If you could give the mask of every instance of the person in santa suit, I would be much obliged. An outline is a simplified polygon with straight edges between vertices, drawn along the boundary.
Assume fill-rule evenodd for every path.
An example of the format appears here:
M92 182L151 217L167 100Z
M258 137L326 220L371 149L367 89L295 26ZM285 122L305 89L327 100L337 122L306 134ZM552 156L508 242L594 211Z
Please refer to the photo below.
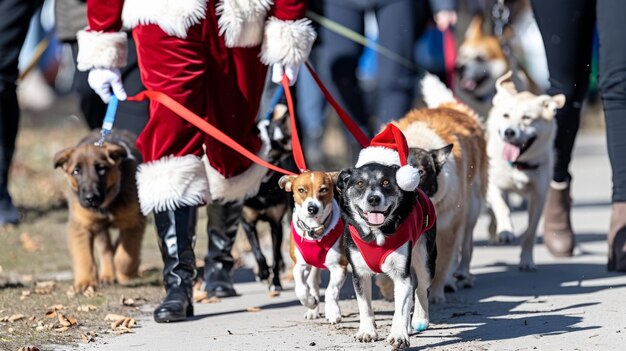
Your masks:
M182 104L248 149L265 158L269 147L257 134L255 120L268 66L272 68L272 80L278 83L284 72L293 85L297 76L299 65L305 62L316 35L309 20L305 18L306 0L87 0L88 28L78 33L78 69L89 70L89 84L107 103L113 93L123 101L126 97L121 81L119 68L125 65L127 36L119 30L124 26L131 29L136 43L142 81L147 89L163 92ZM160 104L152 102L150 106L150 120L136 142L145 162L139 167L137 177L139 199L143 214L154 212L155 220L164 267L165 299L153 314L157 322L180 321L193 314L192 281L196 275L194 244L197 206L208 204L209 224L209 250L204 267L205 289L209 295L221 297L236 295L231 278L233 259L230 253L234 240L243 199L255 193L266 171L214 139L206 135Z

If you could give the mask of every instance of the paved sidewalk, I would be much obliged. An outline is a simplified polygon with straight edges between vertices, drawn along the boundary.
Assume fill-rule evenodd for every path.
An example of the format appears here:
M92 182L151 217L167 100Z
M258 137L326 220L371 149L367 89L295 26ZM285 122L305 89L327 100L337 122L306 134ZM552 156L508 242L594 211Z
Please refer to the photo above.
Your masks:
M415 349L456 350L626 350L626 275L606 273L606 234L610 213L610 170L602 134L580 136L573 165L574 224L579 245L577 256L571 259L554 259L540 242L535 248L535 258L539 268L537 272L527 273L517 271L520 249L518 245L495 247L487 245L487 222L483 217L476 228L473 272L477 277L475 287L447 295L448 303L444 305L431 305L431 326L427 331L411 337L411 344ZM359 344L351 337L358 327L358 313L349 278L343 288L341 305L344 321L337 327L329 325L325 320L307 321L303 319L304 309L296 299L291 286L278 297L269 298L265 285L253 281L236 285L241 296L214 304L196 305L196 316L192 321L167 325L157 324L150 319L141 320L135 334L100 340L97 344L82 345L87 350L333 350L388 349L385 341L393 313L393 305L379 300L374 302L380 340L370 344ZM517 234L524 229L525 213L514 213ZM247 307L261 307L260 312L248 312ZM240 275L250 279L251 272L243 271Z

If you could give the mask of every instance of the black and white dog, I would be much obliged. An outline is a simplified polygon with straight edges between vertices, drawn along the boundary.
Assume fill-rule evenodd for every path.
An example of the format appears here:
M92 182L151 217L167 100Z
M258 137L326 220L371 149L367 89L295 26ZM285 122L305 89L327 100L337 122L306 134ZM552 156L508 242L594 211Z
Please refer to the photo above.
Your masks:
M369 163L360 167L343 170L338 177L337 187L341 192L341 207L346 225L344 235L346 255L352 269L353 281L360 313L360 326L355 338L362 342L371 342L378 338L375 321L371 305L371 277L376 273L383 273L393 280L395 288L395 310L390 333L387 340L394 348L405 348L409 346L409 332L425 330L429 323L428 308L428 290L434 273L436 254L434 216L434 208L424 193L404 190L397 184L396 177L399 166ZM409 325L410 311L415 294L414 315ZM409 233L417 230L417 236Z

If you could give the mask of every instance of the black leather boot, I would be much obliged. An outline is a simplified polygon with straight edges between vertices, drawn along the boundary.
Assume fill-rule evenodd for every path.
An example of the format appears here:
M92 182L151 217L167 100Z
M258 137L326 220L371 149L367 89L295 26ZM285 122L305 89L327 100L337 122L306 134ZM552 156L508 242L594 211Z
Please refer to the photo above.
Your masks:
M209 297L227 297L236 296L237 294L234 288L231 273L234 263L231 252L235 239L242 209L242 201L232 201L225 203L215 202L208 207L208 223L207 227L209 246L208 253L205 259L204 275L205 289Z
M172 211L155 212L155 221L160 249L164 265L163 275L166 292L166 296L160 306L154 310L154 320L159 323L181 321L193 315L192 282L196 275L195 256L193 249L195 241L196 207L183 207Z

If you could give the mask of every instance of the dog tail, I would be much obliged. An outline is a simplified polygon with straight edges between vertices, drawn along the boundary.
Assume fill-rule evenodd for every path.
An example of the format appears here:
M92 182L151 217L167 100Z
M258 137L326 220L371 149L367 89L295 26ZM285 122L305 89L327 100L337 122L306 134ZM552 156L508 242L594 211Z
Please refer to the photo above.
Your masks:
M444 108L453 109L473 117L480 121L478 114L471 108L457 99L452 91L436 76L426 71L424 76L420 81L422 97L428 108Z
M452 91L436 76L430 73L426 72L420 83L422 96L428 108L437 108L444 103L456 103L456 100Z

